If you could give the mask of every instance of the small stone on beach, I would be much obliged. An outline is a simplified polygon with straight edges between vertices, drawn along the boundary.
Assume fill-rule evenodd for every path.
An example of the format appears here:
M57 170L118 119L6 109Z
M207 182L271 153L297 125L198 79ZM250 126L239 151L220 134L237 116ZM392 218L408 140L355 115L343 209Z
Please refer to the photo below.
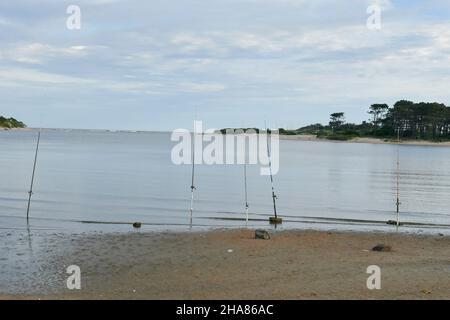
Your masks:
M260 229L259 229L255 231L255 239L259 239L268 240L270 239L270 235L269 235L268 231Z
M391 246L388 246L383 244L379 244L372 248L372 251L381 252L390 252L391 250Z

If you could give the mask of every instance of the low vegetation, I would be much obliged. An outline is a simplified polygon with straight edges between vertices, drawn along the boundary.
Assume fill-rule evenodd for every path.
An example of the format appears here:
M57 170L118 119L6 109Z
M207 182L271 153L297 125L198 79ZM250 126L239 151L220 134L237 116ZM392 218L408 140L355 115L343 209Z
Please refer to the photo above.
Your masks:
M17 120L13 118L6 118L2 116L0 116L0 128L5 128L9 129L12 128L25 128L26 126L24 123Z

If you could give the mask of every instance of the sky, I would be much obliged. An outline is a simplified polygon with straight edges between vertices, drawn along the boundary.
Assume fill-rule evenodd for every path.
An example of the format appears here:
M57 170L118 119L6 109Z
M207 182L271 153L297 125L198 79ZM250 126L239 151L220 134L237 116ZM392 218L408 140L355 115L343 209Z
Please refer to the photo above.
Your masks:
M450 104L450 0L168 0L164 1L110 0L16 0L0 2L0 115L17 118L31 127L138 130L169 130L192 127L194 118L203 121L206 128L240 127L263 127L266 120L270 127L296 128L313 123L327 123L331 112L345 112L347 121L360 122L369 118L367 111L371 103L387 103L391 105L401 99ZM381 30L367 29L367 8L374 3L381 8ZM81 29L67 29L66 22L70 15L66 12L68 5L78 5L81 11Z

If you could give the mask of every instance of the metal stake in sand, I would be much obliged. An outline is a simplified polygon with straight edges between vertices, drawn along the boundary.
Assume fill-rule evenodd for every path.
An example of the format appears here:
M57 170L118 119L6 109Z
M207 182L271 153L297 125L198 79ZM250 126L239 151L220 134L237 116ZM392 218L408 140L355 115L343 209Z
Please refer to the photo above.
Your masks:
M32 174L32 176L29 193L27 211L27 223L29 219L30 206L31 204L31 198L33 193L33 189L35 173L37 160L39 148L41 132L39 129L38 135L36 148L34 162Z
M274 217L269 217L269 222L272 224L280 224L282 223L282 219L277 216L276 201L277 197L274 190L274 184L272 170L272 165L270 148L269 143L269 131L266 126L267 142L267 152L269 163L270 178L271 182L272 194L273 205L274 213Z
M248 200L247 183L247 167L245 162L244 165L244 177L245 195L245 204L246 222L246 226L248 225L249 217L249 207Z

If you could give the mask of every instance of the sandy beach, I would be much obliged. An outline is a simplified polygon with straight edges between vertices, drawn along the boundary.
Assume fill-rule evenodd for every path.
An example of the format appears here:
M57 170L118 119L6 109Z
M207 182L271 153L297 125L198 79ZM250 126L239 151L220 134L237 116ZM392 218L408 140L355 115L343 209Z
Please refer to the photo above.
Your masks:
M355 138L350 140L342 141L322 139L318 138L314 135L280 135L280 139L283 140L306 141L321 141L339 143L357 143L380 144L397 144L406 145L427 146L450 147L450 141L442 142L436 142L424 140L401 140L400 142L393 140L380 139L376 138L365 137Z
M81 235L68 238L60 237L58 241L47 241L46 247L52 255L41 258L45 263L34 277L42 277L41 286L49 285L53 288L45 293L21 294L0 293L1 299L450 299L450 238L441 236L361 233L343 233L308 231L285 231L271 234L271 240L256 240L252 230L220 230L208 232L164 233L143 232ZM77 264L82 271L82 289L71 291L65 288L65 267ZM370 264L381 267L381 290L367 290L367 268ZM392 246L392 252L375 252L370 249L380 243ZM49 273L59 274L51 282Z

